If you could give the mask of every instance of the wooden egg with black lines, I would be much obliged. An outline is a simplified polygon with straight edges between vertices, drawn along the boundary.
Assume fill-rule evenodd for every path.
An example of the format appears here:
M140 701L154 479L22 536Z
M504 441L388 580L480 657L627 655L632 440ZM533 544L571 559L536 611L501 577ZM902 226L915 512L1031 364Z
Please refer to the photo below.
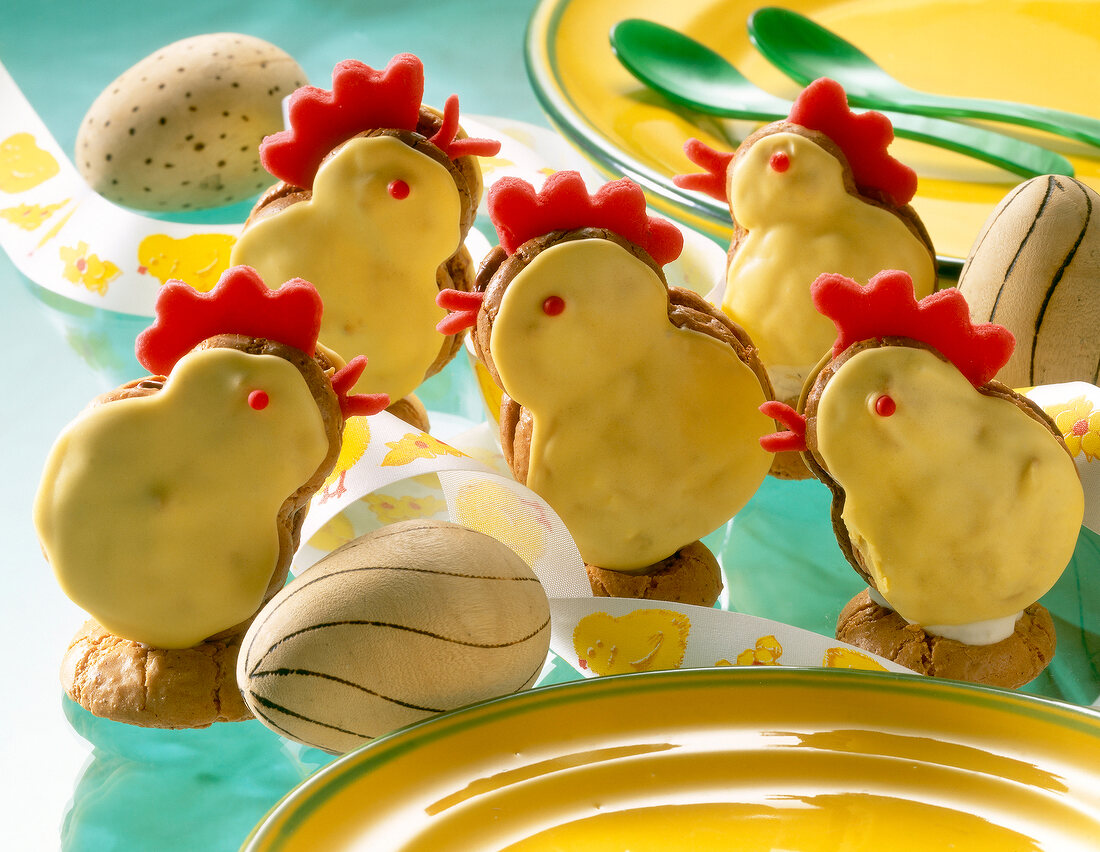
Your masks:
M973 322L994 322L1008 328L1017 339L1013 355L995 378L1013 388L1073 381L1100 383L1100 194L1074 178L1053 175L1034 178L1015 187L990 215L960 274L958 287L968 302Z
M237 680L246 703L260 721L286 738L340 754L380 735L444 711L522 690L536 681L549 649L550 618L547 594L529 566L507 546L489 536L452 523L418 519L392 524L341 546L288 584L263 608L247 632L238 659Z

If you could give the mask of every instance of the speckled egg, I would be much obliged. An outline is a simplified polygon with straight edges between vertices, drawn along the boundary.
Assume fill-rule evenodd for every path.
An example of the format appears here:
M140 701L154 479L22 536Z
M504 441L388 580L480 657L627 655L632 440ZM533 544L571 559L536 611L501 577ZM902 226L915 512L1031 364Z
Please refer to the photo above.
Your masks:
M1065 176L1040 176L1020 184L1006 196L989 217L960 274L959 287L969 305L973 322L995 322L1009 329L1017 339L1013 355L995 378L1013 388L1073 381L1100 382L1100 240L1100 195L1084 183Z
M281 590L261 611L245 635L238 660L237 681L247 704L260 721L283 736L338 754L400 727L467 704L515 692L532 684L541 670L549 648L550 618L547 595L530 567L510 548L488 535L448 522L419 520L394 523L350 542L325 557Z
M306 76L294 59L277 47L253 36L231 33L199 35L167 45L134 65L111 83L92 104L77 133L75 162L88 183L107 199L126 206L153 211L178 211L221 206L248 199L274 182L259 163L258 145L264 137L283 128L282 99L307 81Z

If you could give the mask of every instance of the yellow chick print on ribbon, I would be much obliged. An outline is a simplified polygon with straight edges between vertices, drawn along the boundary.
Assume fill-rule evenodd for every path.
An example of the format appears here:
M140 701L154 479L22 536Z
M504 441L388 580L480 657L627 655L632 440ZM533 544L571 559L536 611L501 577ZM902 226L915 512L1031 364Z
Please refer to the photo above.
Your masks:
M522 498L505 485L489 479L480 479L467 482L458 493L455 510L457 518L463 524L493 537L509 545L529 566L533 566L546 550L546 537L551 528L543 506L535 500Z
M385 443L391 450L383 459L380 464L384 466L398 466L407 464L416 459L421 458L432 459L444 455L462 457L466 455L426 433L419 432L407 434L397 441Z
M718 660L716 666L725 666L780 665L779 660L783 653L783 648L775 636L769 635L758 637L753 648L746 649L738 654L734 663L726 659Z
M417 496L413 495L396 496L387 494L371 494L364 498L372 511L383 523L387 523L431 517L446 509L446 502L430 495Z
M91 253L87 242L81 241L75 246L64 246L59 249L59 255L64 264L62 275L68 282L81 285L90 291L102 295L106 293L110 282L121 274L119 267L112 262L103 260L98 255Z
M319 492L318 501L323 503L333 498L339 497L346 493L345 480L346 474L365 453L372 437L367 417L357 416L346 420L339 454L334 468L324 482Z
M852 648L834 647L826 650L822 663L823 667L844 668L877 671L888 671L885 667L868 655Z
M45 205L31 204L23 204L8 208L0 209L0 218L26 231L33 231L37 229L68 203L70 199L65 199L57 203Z
M159 233L147 236L139 243L138 252L139 272L153 276L163 284L172 279L182 280L200 292L207 292L212 289L229 265L230 252L236 238L228 234L195 234L179 239Z
M682 663L690 630L690 620L684 613L662 609L639 609L617 618L605 612L594 612L581 619L574 629L573 638L574 647L580 666L598 675L603 675L679 668Z
M14 194L26 191L37 186L60 172L59 162L49 153L39 147L31 133L21 132L12 135L0 142L0 191Z

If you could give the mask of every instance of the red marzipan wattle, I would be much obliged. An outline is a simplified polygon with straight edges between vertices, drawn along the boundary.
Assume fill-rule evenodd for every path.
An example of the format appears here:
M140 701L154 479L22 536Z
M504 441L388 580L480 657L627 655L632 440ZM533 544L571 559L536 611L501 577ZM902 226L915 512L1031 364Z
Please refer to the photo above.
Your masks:
M805 435L807 427L805 417L788 404L774 400L769 400L761 405L758 410L787 427L784 431L775 432L761 437L759 441L764 450L775 453L787 451L803 452L807 449Z
M345 419L354 416L369 416L379 413L390 405L390 397L387 393L367 394L349 394L350 389L356 384L367 364L367 357L359 354L331 377L331 385L338 398L341 411Z
M701 173L686 174L673 176L673 182L678 186L685 189L702 192L720 201L727 202L726 175L728 167L734 156L734 152L720 152L708 146L700 140L693 138L684 143L684 151L691 161L706 170Z

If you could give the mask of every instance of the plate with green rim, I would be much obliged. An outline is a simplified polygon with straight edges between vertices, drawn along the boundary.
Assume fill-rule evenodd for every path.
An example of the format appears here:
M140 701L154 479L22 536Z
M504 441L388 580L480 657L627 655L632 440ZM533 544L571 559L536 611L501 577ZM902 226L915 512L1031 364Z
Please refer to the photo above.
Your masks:
M683 848L697 850L781 848L815 852L858 841L859 848L926 849L957 841L969 850L1093 849L1100 832L1100 714L1092 710L994 688L892 673L773 667L729 667L622 675L550 686L464 708L380 738L326 766L283 799L245 841L244 852L359 849L452 852L475 850L630 849L634 852Z
M799 87L773 67L750 45L745 22L757 3L720 0L540 0L529 23L525 47L529 77L549 120L608 177L630 176L646 187L657 210L724 241L729 235L729 211L718 202L674 186L672 175L699 170L683 155L682 144L693 135L719 150L733 150L758 124L715 119L672 104L634 79L615 59L608 40L609 28L623 18L648 18L680 30L728 58L754 82L777 95L794 97ZM1016 0L977 0L963 4L939 0L920 0L888 7L870 0L797 0L783 4L807 15L861 47L901 81L927 91L1028 102L1100 117L1100 101L1093 81L1100 56L1100 15L1086 13L1081 3ZM929 230L944 272L956 274L990 212L1021 178L972 159L907 140L896 140L890 152L919 172L920 184L913 205ZM1100 149L1007 124L986 123L988 127L1048 147L1069 158L1079 179L1100 192Z

